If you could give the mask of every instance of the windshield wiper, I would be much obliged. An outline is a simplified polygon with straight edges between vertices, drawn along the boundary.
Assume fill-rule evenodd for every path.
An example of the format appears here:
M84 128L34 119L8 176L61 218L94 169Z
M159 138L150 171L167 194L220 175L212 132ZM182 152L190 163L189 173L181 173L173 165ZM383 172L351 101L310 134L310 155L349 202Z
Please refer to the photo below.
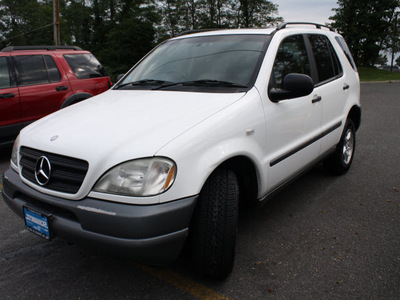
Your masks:
M135 81L121 84L116 87L116 89L126 86L130 85L133 86L150 86L157 85L157 86L161 85L171 84L172 82L160 80L152 79L145 79L143 80Z
M186 81L171 83L163 84L160 86L153 88L153 90L157 90L173 86L181 85L184 86L191 86L212 87L227 87L244 88L248 88L248 86L236 83L225 81L203 79L205 80Z

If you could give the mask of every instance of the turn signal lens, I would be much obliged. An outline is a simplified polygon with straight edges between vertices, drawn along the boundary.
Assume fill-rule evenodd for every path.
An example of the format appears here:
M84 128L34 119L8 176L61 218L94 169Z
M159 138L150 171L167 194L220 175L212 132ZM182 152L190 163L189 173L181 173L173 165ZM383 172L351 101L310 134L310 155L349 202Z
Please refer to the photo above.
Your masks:
M16 170L18 170L18 153L20 138L19 134L15 140L12 151L11 158L11 166Z

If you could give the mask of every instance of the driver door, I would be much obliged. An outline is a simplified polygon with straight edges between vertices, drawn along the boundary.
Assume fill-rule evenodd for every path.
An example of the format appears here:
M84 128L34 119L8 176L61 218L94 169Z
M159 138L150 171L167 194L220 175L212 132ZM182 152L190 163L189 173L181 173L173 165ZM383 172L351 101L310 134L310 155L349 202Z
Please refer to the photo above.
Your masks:
M16 85L14 74L10 57L8 56L2 56L0 59L0 144L7 142L16 136L22 127L21 122L20 105L20 101L18 88Z
M320 142L319 138L322 108L318 101L318 96L314 91L310 95L281 101L275 103L268 99L266 109L266 122L268 138L267 151L269 158L269 171L268 190L272 190L285 182L317 158L320 152ZM275 58L269 89L273 88L280 89L283 79L287 74L294 73L306 74L313 77L311 64L303 35L292 35L283 39L280 45Z

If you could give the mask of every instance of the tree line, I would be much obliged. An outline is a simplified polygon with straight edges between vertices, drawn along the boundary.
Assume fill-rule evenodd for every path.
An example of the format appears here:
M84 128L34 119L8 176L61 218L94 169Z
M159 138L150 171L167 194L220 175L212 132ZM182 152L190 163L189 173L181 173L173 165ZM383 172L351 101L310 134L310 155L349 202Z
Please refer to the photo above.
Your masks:
M158 43L183 31L210 28L267 27L284 21L278 14L278 5L268 0L66 0L59 0L60 6L61 45L77 45L95 54L112 75L126 72L129 68ZM372 66L382 60L381 50L394 55L400 51L400 0L338 0L328 25L334 28L345 37L358 65ZM53 45L53 0L0 0L0 48L10 45Z
M390 64L393 64L394 57L396 53L400 52L400 0L337 0L338 7L332 10L336 13L329 19L332 21L331 26L342 33L348 44L356 61L356 65L367 66L373 66L378 63L385 63L386 59L382 59L381 51L386 51L390 56Z
M210 28L261 27L279 23L284 20L277 16L278 6L267 0L108 0L60 0L60 36L62 45L77 45L95 54L111 74L124 73L137 61L158 43L183 31ZM3 47L7 45L53 45L53 0L0 0L0 42Z

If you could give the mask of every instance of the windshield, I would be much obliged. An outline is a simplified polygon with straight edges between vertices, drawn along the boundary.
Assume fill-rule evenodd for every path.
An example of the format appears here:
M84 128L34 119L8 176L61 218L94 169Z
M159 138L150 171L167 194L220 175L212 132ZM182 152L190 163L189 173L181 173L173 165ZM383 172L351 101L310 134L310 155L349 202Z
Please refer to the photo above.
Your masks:
M209 90L215 88L232 90L249 89L253 84L266 49L266 45L270 38L266 35L216 35L214 36L190 37L167 41L159 46L139 63L115 88L128 89L162 89L183 90L205 88Z

